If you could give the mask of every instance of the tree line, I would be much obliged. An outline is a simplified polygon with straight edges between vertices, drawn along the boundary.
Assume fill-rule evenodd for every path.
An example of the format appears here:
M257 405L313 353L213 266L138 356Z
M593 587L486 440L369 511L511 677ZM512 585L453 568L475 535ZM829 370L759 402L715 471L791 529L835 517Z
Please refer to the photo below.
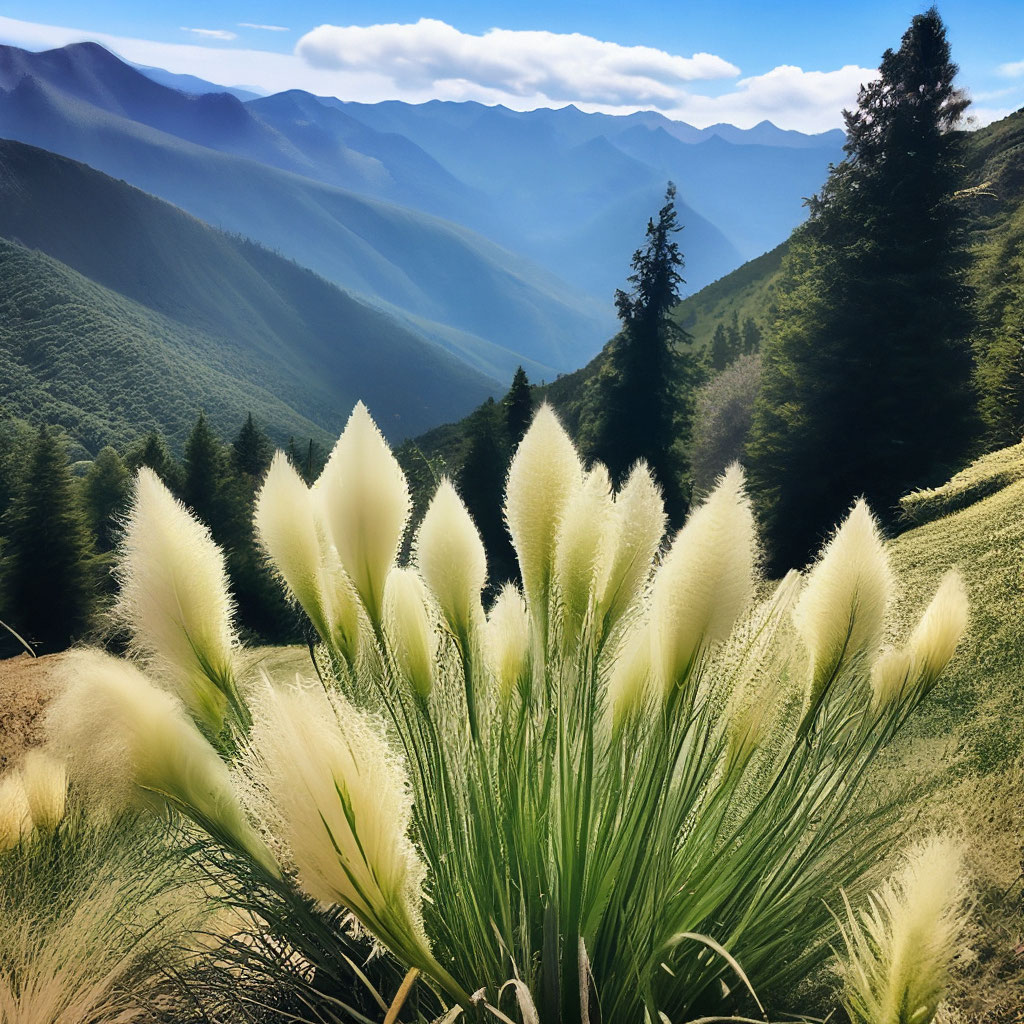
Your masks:
M0 620L0 651L10 656L26 646L38 653L58 651L88 634L104 634L116 644L102 617L115 589L111 571L121 521L130 500L132 474L147 465L204 522L225 552L241 630L265 642L293 642L303 637L303 622L287 605L265 570L252 530L253 501L273 452L270 440L250 413L230 444L219 439L200 412L179 459L175 457L159 432L151 431L121 452L108 446L79 475L69 461L67 438L53 426L34 428L17 419L0 419ZM290 460L309 483L319 474L327 454L314 440L299 446L292 438L287 449Z

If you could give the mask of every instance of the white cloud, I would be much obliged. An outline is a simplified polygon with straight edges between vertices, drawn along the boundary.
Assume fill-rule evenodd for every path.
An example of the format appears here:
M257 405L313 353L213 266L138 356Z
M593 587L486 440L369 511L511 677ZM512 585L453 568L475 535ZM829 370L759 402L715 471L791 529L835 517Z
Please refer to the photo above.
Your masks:
M227 30L196 28L185 27L183 26L180 31L191 33L202 37L228 41L232 40L237 38L237 34Z
M665 107L674 104L684 83L738 76L739 69L721 57L701 52L687 58L646 46L625 46L580 34L492 29L481 35L466 34L444 22L426 18L410 24L381 24L363 27L322 25L301 37L295 51L314 68L355 72L373 70L390 78L400 90L438 87L445 83L467 83L518 98L542 96L554 101Z
M471 100L523 110L574 102L582 109L625 114L654 104L622 98L620 102L585 101L578 93L560 90L554 95L541 91L539 82L530 83L531 93L514 94L500 81L490 86L468 77L427 80L418 85L400 84L380 67L344 70L312 67L304 58L291 53L193 43L168 43L112 35L88 30L25 22L0 16L0 40L31 49L44 49L87 40L99 42L128 61L190 75L228 86L247 84L271 93L296 88L366 103L395 98L418 104L431 99ZM874 70L850 67L824 72L781 66L761 75L746 77L735 83L718 82L713 96L689 83L679 83L660 104L663 114L702 127L719 121L749 127L766 118L783 128L814 132L842 126L841 109L855 103L858 85L876 74Z
M1019 77L1024 76L1024 60L1015 62L1003 63L996 68L998 74L1004 77Z
M276 25L272 25L252 23L244 23L238 23L238 27L275 32L287 32L291 30L288 27Z

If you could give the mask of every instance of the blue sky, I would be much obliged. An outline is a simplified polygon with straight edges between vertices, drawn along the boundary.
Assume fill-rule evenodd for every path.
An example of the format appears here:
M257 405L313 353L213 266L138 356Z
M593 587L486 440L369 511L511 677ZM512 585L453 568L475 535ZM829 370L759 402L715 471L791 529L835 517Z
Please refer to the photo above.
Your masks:
M618 112L650 107L700 126L722 120L747 126L766 118L784 127L817 132L841 124L840 110L854 101L857 85L873 72L885 47L897 45L911 17L926 5L892 0L754 2L734 0L698 4L683 0L487 3L458 0L324 3L312 0L235 0L228 2L139 3L135 0L97 0L88 4L63 0L6 3L0 22L0 40L35 49L93 37L128 59L197 75L227 85L253 85L266 92L295 87L351 99L472 99L524 109L574 102L582 108ZM1024 105L1024 0L948 0L940 5L964 84L973 96L979 124Z

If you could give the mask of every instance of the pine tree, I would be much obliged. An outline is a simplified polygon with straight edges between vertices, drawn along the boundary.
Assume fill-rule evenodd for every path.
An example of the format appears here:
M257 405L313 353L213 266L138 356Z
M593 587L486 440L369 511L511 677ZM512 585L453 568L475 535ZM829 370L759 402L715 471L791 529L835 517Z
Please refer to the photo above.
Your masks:
M719 322L713 335L710 348L710 357L711 367L716 371L720 372L728 366L731 360L728 334L723 323Z
M272 446L268 436L255 424L251 411L232 446L232 463L236 470L256 480L261 478L269 466L272 455Z
M646 460L663 490L671 519L678 523L685 510L685 465L677 442L687 432L692 409L692 390L700 374L698 361L681 347L691 339L670 315L680 299L684 258L675 237L680 230L675 207L675 186L670 182L657 221L648 221L645 245L633 254L629 291L616 292L616 307L623 329L613 342L599 382L602 400L602 415L595 432L594 454L605 462L615 482L621 482L638 459Z
M742 329L742 353L746 355L751 355L760 350L762 338L762 333L756 322L751 317L747 317L744 321Z
M510 389L503 401L506 425L511 446L515 448L525 435L533 416L533 401L529 381L523 367L519 366L516 371Z
M182 485L182 477L181 468L171 454L164 439L157 430L153 430L130 448L125 457L125 461L130 473L134 475L141 467L145 466L153 470L157 475L173 492L178 493Z
M195 515L210 527L215 539L222 544L228 540L228 524L230 520L229 497L226 493L227 459L224 447L209 427L204 413L200 413L186 444L184 456L184 474L182 486L182 499Z
M113 447L107 446L101 450L87 472L82 483L82 492L85 506L96 541L98 549L102 552L110 551L116 544L118 518L123 514L128 504L131 484L129 472L120 456Z
M43 427L37 434L26 471L4 519L3 577L4 619L42 653L64 650L88 629L96 600L93 545L70 468L63 439L55 432Z
M517 563L502 512L505 481L510 454L501 411L493 400L489 400L472 415L468 427L468 446L457 481L459 491L481 535L488 556L488 574L490 589L494 592L503 582L518 577Z
M810 201L810 219L792 238L780 288L777 318L765 347L764 379L749 450L752 480L768 530L776 567L802 563L820 541L820 525L837 522L851 502L862 493L883 518L891 517L898 498L912 487L939 483L957 465L973 435L968 337L971 321L960 205L953 195L961 182L963 138L954 130L968 102L953 84L956 73L941 20L934 9L915 17L898 50L884 53L878 79L861 89L856 111L846 113L848 158L833 168L821 193Z
M728 349L729 354L728 363L731 363L741 355L743 350L743 341L738 317L738 313L734 310L731 317L727 331Z

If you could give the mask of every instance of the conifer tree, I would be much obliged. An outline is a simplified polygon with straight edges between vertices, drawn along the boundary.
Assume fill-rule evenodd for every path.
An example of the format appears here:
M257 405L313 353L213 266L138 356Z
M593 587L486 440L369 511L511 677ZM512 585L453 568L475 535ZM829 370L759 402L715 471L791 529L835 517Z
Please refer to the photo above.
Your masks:
M232 463L236 470L256 480L260 479L269 466L272 455L272 446L268 437L256 424L250 411L232 446Z
M971 323L961 208L954 194L961 183L963 138L954 130L968 102L953 84L957 69L951 61L943 23L934 8L914 18L898 51L885 51L878 79L861 88L856 110L846 113L848 157L833 169L821 193L810 201L810 219L792 238L780 289L777 318L766 346L764 378L749 449L751 474L778 567L802 563L819 543L821 524L835 523L854 499L862 494L883 518L892 518L898 497L913 487L941 483L962 458L973 431L968 336Z
M713 335L710 348L710 357L711 367L716 371L722 371L731 363L728 333L723 323L719 322Z
M4 619L43 654L62 650L84 634L90 623L96 600L93 545L69 465L64 441L56 432L43 427L36 436L27 467L4 518L3 577Z
M675 187L670 181L657 220L648 221L645 245L634 253L628 291L618 290L615 303L623 329L613 342L599 382L603 409L596 431L593 453L607 465L614 481L621 482L638 459L646 459L663 490L670 518L677 523L685 511L685 466L677 441L686 433L692 410L692 391L700 376L699 362L682 348L690 337L670 315L680 299L684 258L675 237L680 230L675 207Z
M130 475L124 462L113 447L107 446L99 452L86 474L82 484L82 492L86 511L88 515L98 549L102 552L110 551L116 543L118 517L125 511L129 498L131 482Z
M184 455L184 473L182 487L182 501L209 527L218 543L227 546L233 539L233 521L239 513L233 506L229 485L227 453L224 446L211 430L204 414L201 411L186 443Z
M742 353L746 355L751 355L760 350L762 338L761 331L757 324L752 317L747 317L744 321L742 329Z
M523 367L519 366L516 371L510 388L503 402L507 430L511 447L514 449L522 439L531 422L533 415L533 401L529 381Z
M133 474L140 468L145 466L153 470L169 489L176 493L180 492L182 481L181 468L172 455L162 435L157 430L152 430L143 438L132 446L127 453L125 460L128 470Z
M731 363L742 354L743 348L743 340L737 312L734 309L727 330L728 347L729 357L728 362Z

